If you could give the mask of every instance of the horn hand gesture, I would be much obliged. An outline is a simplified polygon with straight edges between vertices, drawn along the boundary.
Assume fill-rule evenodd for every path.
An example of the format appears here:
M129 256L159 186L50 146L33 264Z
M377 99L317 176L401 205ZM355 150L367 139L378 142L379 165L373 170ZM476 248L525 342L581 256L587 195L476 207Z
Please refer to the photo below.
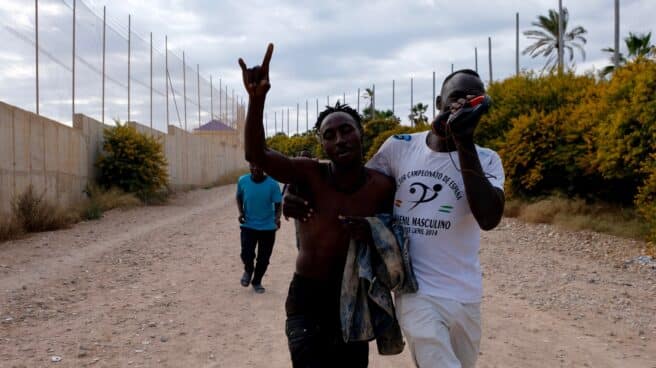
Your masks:
M261 65L257 65L251 68L247 67L243 59L239 58L239 64L242 70L243 83L250 97L264 97L271 87L269 77L269 65L273 52L274 46L270 43L267 48L264 58Z

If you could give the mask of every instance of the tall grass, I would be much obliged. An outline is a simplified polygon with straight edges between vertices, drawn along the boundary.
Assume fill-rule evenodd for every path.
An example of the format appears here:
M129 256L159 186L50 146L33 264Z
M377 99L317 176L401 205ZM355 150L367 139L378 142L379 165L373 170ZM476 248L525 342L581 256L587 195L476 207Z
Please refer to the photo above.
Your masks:
M65 209L51 203L45 199L43 194L37 194L31 185L21 194L12 200L12 211L10 215L0 219L0 241L13 240L26 233L56 230L66 228L81 220L93 220L102 217L103 212L116 208L127 208L141 205L142 201L133 194L126 193L116 188L104 190L94 185L89 185L85 191L87 199L75 206Z
M581 199L570 199L557 196L552 196L532 202L527 202L515 199L506 203L505 216L510 217L515 217L521 220L532 223L542 223L553 224L571 230L590 230L626 238L645 240L649 232L648 226L634 209L620 207L616 205L601 203L590 204Z
M84 219L90 220L99 219L105 211L117 208L129 208L141 205L142 201L133 194L130 193L126 193L120 189L115 187L105 190L95 185L89 184L86 189L85 192L88 198L79 207L80 216Z
M67 211L51 203L44 198L44 194L37 194L31 185L24 192L12 201L12 208L14 220L25 232L38 232L55 230L68 227L80 219L76 212Z
M0 219L0 242L11 240L15 239L21 236L24 232L22 228L18 223L13 215L11 215Z

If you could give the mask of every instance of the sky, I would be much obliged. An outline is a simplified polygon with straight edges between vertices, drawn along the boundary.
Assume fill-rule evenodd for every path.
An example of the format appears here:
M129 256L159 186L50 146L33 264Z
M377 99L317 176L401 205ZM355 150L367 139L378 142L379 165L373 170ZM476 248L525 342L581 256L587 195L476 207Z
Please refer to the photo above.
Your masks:
M164 36L168 35L168 50L180 58L184 49L185 60L195 73L198 64L203 87L210 75L241 99L246 98L237 59L242 56L248 65L259 64L269 41L275 44L271 67L271 85L266 107L268 132L273 132L273 119L280 125L280 115L290 110L292 132L296 130L296 104L300 105L299 118L302 131L305 125L305 105L308 100L310 126L315 120L317 99L320 109L346 95L346 102L356 108L358 87L362 92L376 84L376 109L392 109L392 82L395 84L394 112L407 124L411 103L410 82L413 78L413 102L429 104L428 117L432 115L432 73L436 72L436 87L438 91L444 77L454 68L475 68L474 48L478 49L478 70L483 80L489 81L488 56L488 37L491 37L493 78L498 81L515 74L515 14L519 12L520 52L531 43L521 32L530 29L538 16L558 7L557 0L457 1L435 0L340 1L158 0L124 0L120 1L78 0L90 20L93 14L102 15L102 6L107 5L107 19L111 29L124 33L130 13L132 30L146 41L152 31L155 49L164 50ZM25 0L0 0L0 17L5 25L0 34L5 45L0 53L0 89L0 100L34 109L34 51L25 40L30 34L29 24L33 21L33 2ZM575 53L576 73L582 73L600 69L609 63L609 55L600 49L613 46L614 9L612 0L562 1L570 14L570 27L581 26L587 30L584 60L579 53ZM70 59L70 27L65 20L68 13L57 6L63 4L69 7L73 0L40 0L46 15L40 15L40 27L46 30L50 21L53 32L42 32L41 42L52 47L55 58L66 64ZM656 0L620 0L620 35L653 31L656 17ZM46 103L42 109L51 110L53 115L70 115L70 72L61 66L41 67L40 77L53 93L41 93L45 99L51 98L56 103ZM97 66L100 53L102 22L97 18L78 30L78 54L92 61L77 68ZM91 115L98 114L98 97L80 86L75 98L80 110L88 109ZM133 51L133 68L141 68L142 84L132 82L136 89L147 87L146 43L141 42L143 52ZM120 85L125 70L121 69L115 75L113 103L118 107L127 102ZM524 70L540 70L546 60L520 54L520 67ZM188 114L203 122L208 103L202 101L202 119L197 118L196 105ZM143 104L135 103L143 119L147 114ZM22 39L8 29L12 27L24 33ZM181 105L172 119L178 125ZM132 92L143 96L147 90ZM157 120L165 120L160 110ZM361 109L367 103L360 98Z

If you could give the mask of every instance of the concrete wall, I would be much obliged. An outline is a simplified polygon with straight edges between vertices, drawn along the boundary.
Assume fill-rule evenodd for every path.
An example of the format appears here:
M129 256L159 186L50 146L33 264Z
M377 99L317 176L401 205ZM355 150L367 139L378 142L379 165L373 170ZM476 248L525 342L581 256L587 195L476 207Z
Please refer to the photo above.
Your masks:
M87 183L98 176L94 164L102 149L104 127L102 123L81 114L75 115L74 126L70 127L4 103L0 102L0 215L10 212L11 201L31 184L37 193L43 193L47 199L63 206L71 205L84 198L83 190ZM164 145L168 165L169 181L172 189L184 189L209 185L218 181L224 176L240 170L247 171L247 165L243 158L243 118L236 133L214 133L192 134L170 125L167 135L136 123L129 123L142 132L157 135Z

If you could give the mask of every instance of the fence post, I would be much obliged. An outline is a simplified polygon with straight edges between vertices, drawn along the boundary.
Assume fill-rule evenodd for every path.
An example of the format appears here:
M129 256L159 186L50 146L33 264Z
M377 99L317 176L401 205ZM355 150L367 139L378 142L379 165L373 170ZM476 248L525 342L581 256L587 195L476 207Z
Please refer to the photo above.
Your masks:
M201 106L200 87L200 79L199 68L199 64L197 64L197 91L198 111L198 119L199 129L201 126Z
M152 32L150 32L150 123L151 135L152 137L153 129L153 51Z
M477 49L475 46L475 70L478 74L478 56Z
M360 110L360 88L358 88L357 91L357 111L359 114Z
M223 119L222 112L222 78L220 78L219 83L220 81L219 88L219 119L224 121L225 123L225 119Z
M414 104L414 100L413 79L411 76L410 80L411 84L410 82L410 112L412 115L412 111ZM414 122L411 121L411 125L414 125Z
M166 127L167 132L171 123L169 120L169 36L165 34L164 39L164 58L165 62L164 71L165 76L164 77L164 83L166 86Z
M615 68L618 68L620 60L619 53L620 44L619 40L620 26L619 21L620 23L620 13L619 0L614 0L614 51L613 60Z
M183 95L184 115L184 128L186 132L187 130L187 109L186 88L186 64L185 53L183 50Z
M330 96L327 96L327 106L330 106Z
M72 120L70 121L74 122L75 110L75 75L76 71L75 67L76 65L75 61L76 55L76 0L73 0L73 16L72 39Z
M102 41L103 39L102 54L102 123L105 124L105 105L106 83L106 6L103 6L103 36Z
M213 81L211 73L210 75L210 114L211 112L210 120L214 120L213 103Z
M519 63L519 14L517 11L516 16L516 46L516 64L516 75L519 75L520 70Z
M35 0L35 55L36 61L35 59L36 75L36 114L39 115L39 107L40 103L39 90L39 35L38 0Z
M491 48L492 50L491 43L491 37L488 37L488 48L489 54L488 52L489 58L489 82L491 85L493 80L492 63L492 53Z
M228 87L229 86L225 85L225 106L224 104L225 110L225 122L231 125L232 127L232 124L228 122Z
M436 109L436 83L436 76L435 71L433 71L432 76L432 114L433 120L435 119Z
M127 113L127 122L131 121L131 16L129 13L128 22L128 77L127 90L128 94Z
M395 112L395 80L393 80L392 87L392 109L393 115Z
M277 133L277 111L274 111L274 135L278 134Z
M562 0L558 0L558 9L559 13L558 20L558 61L558 73L562 73L564 69L564 49L563 45L564 41L564 24L563 13Z

